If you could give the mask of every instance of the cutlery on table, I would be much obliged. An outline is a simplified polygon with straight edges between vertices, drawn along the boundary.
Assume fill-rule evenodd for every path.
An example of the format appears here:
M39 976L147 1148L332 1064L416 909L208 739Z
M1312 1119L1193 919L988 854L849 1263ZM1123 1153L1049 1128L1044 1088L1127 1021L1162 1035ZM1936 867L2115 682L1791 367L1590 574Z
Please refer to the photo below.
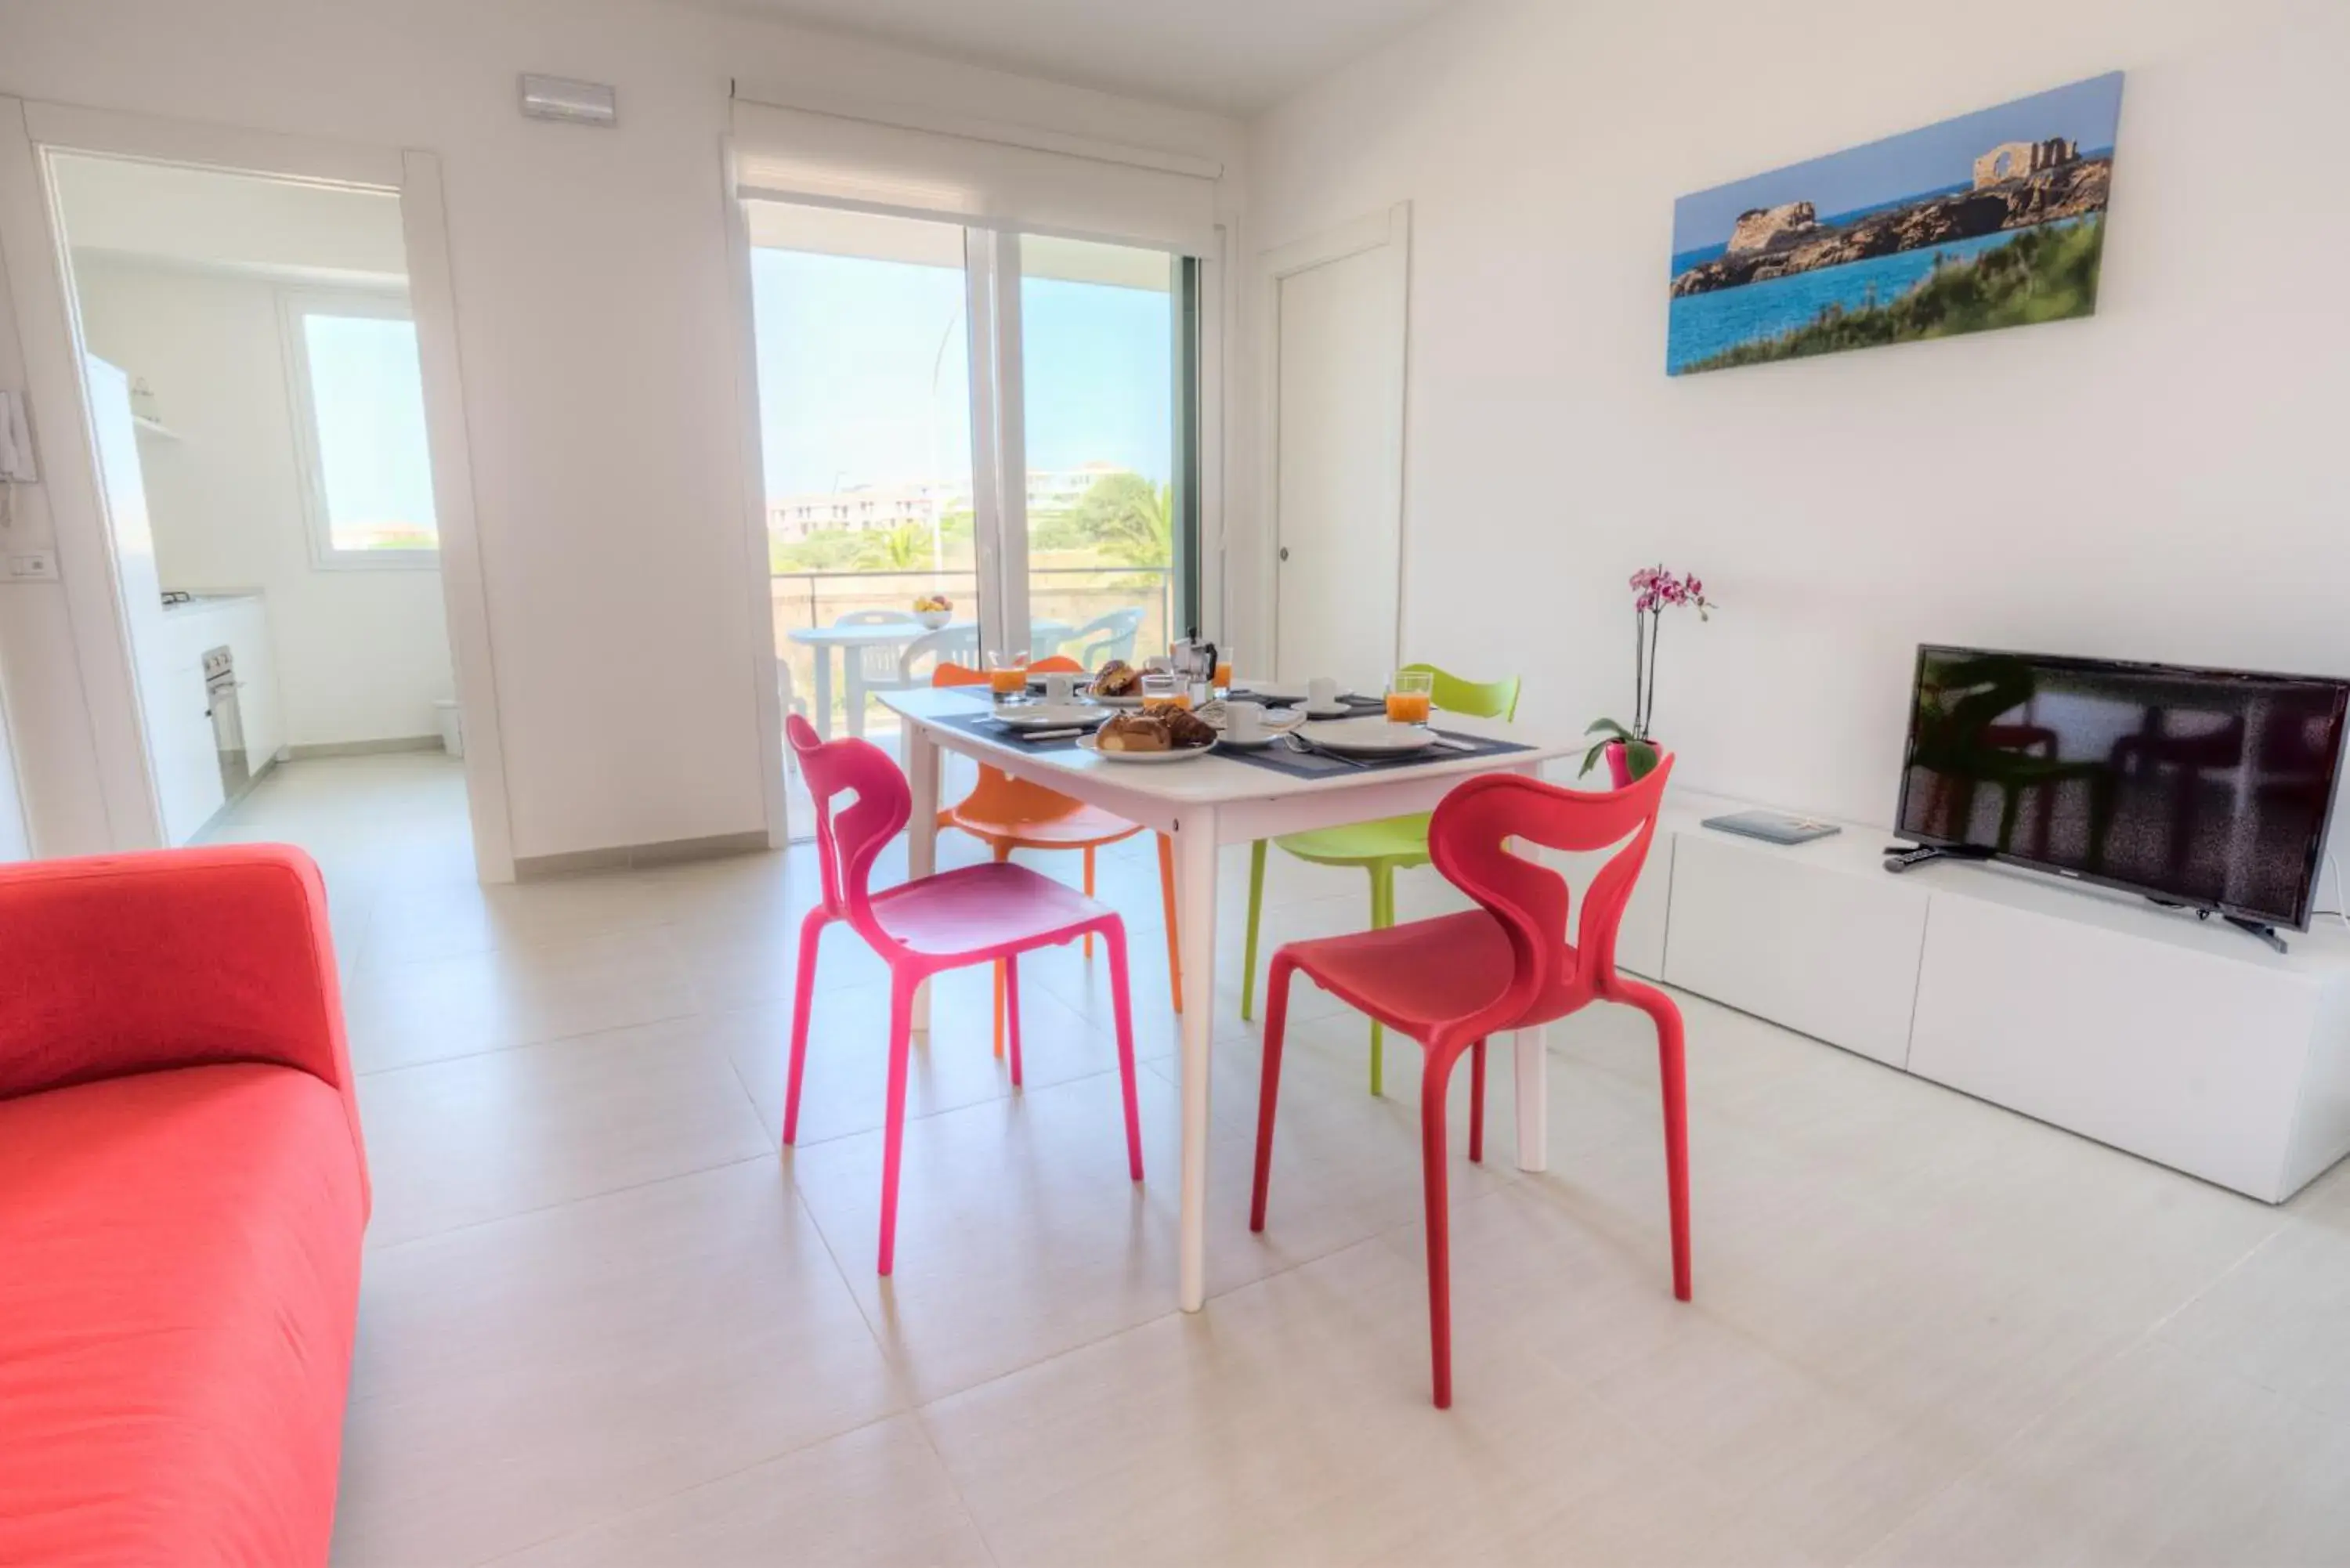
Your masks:
M1281 739L1292 750L1300 753L1325 758L1356 768L1368 767L1367 762L1326 750L1312 743L1292 731L1282 735Z

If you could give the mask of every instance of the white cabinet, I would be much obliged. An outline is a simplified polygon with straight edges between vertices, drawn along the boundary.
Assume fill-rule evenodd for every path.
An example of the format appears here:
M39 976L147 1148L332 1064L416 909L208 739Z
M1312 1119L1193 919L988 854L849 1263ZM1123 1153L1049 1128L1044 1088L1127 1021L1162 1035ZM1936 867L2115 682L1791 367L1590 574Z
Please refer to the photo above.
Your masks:
M1682 794L1669 809L1650 863L1669 865L1662 971L1669 982L1970 1094L2267 1201L2281 1201L2350 1151L2350 931L2324 922L2277 954L2242 933L2110 890L2078 887L1991 865L1933 864L1895 877L1882 871L1879 831L1859 827L1804 846L1773 846L1702 828L1701 817L1742 808L1739 803ZM1628 917L1623 964L1636 971Z
M255 594L203 596L162 611L160 633L148 640L162 668L150 680L147 726L168 842L185 845L225 804L215 726L202 665L205 653L224 646L230 648L249 768L257 774L283 742L265 600Z
M198 659L182 658L168 618L161 650L140 649L142 662L161 655L161 668L141 670L145 725L166 844L175 846L188 844L222 807L225 799L203 677Z
M1919 953L1925 936L1928 898L1923 888L1886 876L1867 843L1821 840L1808 846L1779 846L1703 829L1692 820L1675 834L1669 935L1663 972L1668 981L1895 1066L1908 1058Z
M1972 886L1938 888L1920 978L1908 1068L1923 1076L2256 1197L2279 1202L2324 1166L2293 1171L2296 1141L2309 1158L2327 1163L2343 1149L2344 1118L2303 1090L2311 1065L2343 1043L2328 992L2343 992L2350 978L2323 937L2295 939L2297 952L2281 956L2232 929L2199 925L2186 915L2126 906L2103 891L2032 885L2001 867L1951 867L1934 875ZM2297 1140L2303 1116L2315 1117Z

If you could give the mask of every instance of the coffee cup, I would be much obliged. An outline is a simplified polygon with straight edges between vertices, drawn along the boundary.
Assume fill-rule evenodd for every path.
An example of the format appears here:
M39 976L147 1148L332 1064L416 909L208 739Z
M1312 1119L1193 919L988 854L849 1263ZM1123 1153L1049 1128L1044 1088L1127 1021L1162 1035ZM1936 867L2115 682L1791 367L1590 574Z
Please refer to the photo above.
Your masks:
M1308 684L1308 706L1316 710L1327 710L1337 705L1338 684L1333 678L1313 678Z
M1267 738L1263 706L1256 701L1227 700L1223 705L1225 737L1237 743L1257 743Z
M1075 671L1047 671L1041 675L1045 701L1053 705L1066 705L1072 701L1076 685L1080 678Z

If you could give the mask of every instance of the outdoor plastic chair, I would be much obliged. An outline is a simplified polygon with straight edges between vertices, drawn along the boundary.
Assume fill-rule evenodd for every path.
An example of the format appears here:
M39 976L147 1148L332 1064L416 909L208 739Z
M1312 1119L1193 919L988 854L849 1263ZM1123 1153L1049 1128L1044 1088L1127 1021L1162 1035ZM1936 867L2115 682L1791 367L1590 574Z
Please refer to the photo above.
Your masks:
M802 923L782 1142L795 1142L819 944L826 925L843 920L889 966L891 996L878 1272L891 1273L914 994L918 986L935 974L980 963L1003 963L1007 986L1011 1082L1022 1083L1017 960L1024 953L1098 934L1105 943L1109 962L1130 1179L1139 1183L1143 1173L1136 1085L1125 927L1117 912L1029 868L999 862L959 868L874 892L868 887L874 859L910 820L911 799L906 778L883 751L858 738L822 742L806 719L794 713L785 724L813 800L824 898ZM854 794L853 803L836 812L837 796Z
M867 695L875 691L902 689L899 679L900 656L905 644L920 638L923 632L919 620L910 610L871 609L842 613L831 624L836 628L884 626L903 628L905 639L843 649L843 694L851 733L861 733Z
M1082 626L1066 639L1078 647L1078 660L1087 670L1097 670L1111 658L1131 663L1135 656L1139 631L1145 618L1145 610L1128 606L1107 613Z
M1428 864L1428 815L1424 813L1286 836L1272 841L1290 856L1319 865L1363 867L1369 877L1372 928L1380 929L1394 924L1394 874L1399 870ZM1478 717L1513 720L1520 691L1521 680L1514 677L1489 682L1472 682L1424 663L1404 667L1432 675L1432 702L1438 710ZM1245 933L1241 1017L1245 1021L1253 1017L1254 982L1266 857L1266 840L1253 843ZM1376 1096L1383 1093L1383 1028L1376 1020L1370 1031L1370 1092Z
M983 763L975 788L961 802L940 812L940 826L958 828L987 843L998 861L1007 860L1014 849L1081 850L1083 890L1090 898L1096 890L1097 850L1143 831L1138 825ZM1176 920L1171 840L1157 836L1173 1004L1179 1013L1181 1007L1180 950ZM932 675L933 684L941 688L977 685L989 680L984 671L942 663ZM995 1052L1003 1055L1006 990L1004 971L999 965L995 989ZM1084 673L1076 660L1057 656L1029 665L1030 671ZM1085 940L1085 953L1091 957L1092 939Z
M926 632L913 640L897 659L891 680L885 686L868 686L868 690L914 690L932 683L935 670L961 659L977 659L979 633L976 626L965 625ZM930 668L923 669L924 660L930 661Z
M1263 1230L1289 990L1297 971L1424 1047L1420 1105L1434 1404L1451 1404L1446 1107L1451 1071L1461 1054L1471 1055L1470 1159L1482 1161L1486 1040L1494 1033L1554 1023L1598 1000L1626 1003L1649 1014L1659 1035L1674 1295L1684 1302L1691 1296L1683 1021L1667 993L1617 971L1616 946L1621 918L1649 846L1672 761L1668 754L1646 778L1607 794L1570 791L1518 774L1478 775L1450 793L1432 815L1428 840L1434 863L1479 909L1364 933L1284 944L1274 956L1269 979L1251 1219L1252 1231ZM1574 942L1566 941L1571 896L1560 874L1511 851L1513 839L1567 853L1616 849L1589 882Z

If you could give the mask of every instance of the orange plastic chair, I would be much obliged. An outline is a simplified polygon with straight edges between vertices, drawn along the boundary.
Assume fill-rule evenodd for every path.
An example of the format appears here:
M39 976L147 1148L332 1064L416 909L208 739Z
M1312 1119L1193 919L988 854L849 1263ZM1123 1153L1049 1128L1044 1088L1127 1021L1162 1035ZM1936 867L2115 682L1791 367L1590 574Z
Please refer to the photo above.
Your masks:
M1008 860L1014 849L1082 850L1082 888L1089 898L1096 889L1096 850L1142 832L1139 826L992 766L981 764L977 784L963 800L939 812L939 826L958 828L987 843L998 863ZM1171 842L1160 834L1158 845L1173 1004L1181 1010L1181 985ZM933 672L934 688L986 684L988 672L941 661ZM995 964L993 1049L999 1057L1004 1052L1005 975L1002 963ZM1075 659L1055 655L1030 665L1032 672L1086 672ZM1092 956L1093 937L1084 937L1084 953Z

